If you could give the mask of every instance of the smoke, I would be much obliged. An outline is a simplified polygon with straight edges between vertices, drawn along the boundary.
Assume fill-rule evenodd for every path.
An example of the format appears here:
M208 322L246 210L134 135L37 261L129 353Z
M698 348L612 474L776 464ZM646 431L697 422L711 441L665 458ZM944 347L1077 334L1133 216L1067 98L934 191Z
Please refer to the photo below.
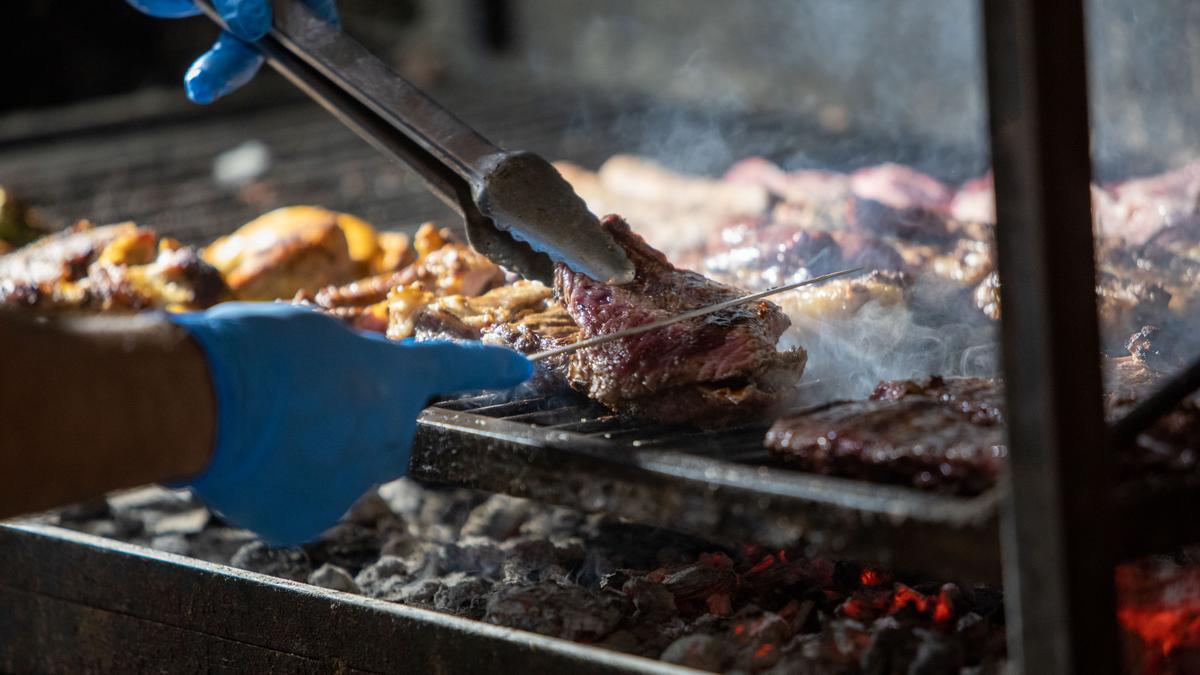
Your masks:
M991 377L998 374L998 354L994 327L980 320L958 296L959 292L944 282L929 278L919 280L907 293L908 302L873 299L847 317L791 312L793 324L781 341L781 347L801 346L809 352L808 366L802 384L803 406L830 400L864 398L882 380L921 378L929 375Z

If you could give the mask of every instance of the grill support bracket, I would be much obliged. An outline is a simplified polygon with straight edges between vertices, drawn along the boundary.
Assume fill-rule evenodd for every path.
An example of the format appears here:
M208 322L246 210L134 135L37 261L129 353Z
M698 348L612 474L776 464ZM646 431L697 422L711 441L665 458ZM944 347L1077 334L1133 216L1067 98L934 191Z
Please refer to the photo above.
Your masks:
M1002 331L1010 458L1004 481L1001 526L1010 656L1025 673L1117 673L1120 664L1115 613L1113 529L1110 525L1114 497L1115 453L1108 443L1102 406L1093 240L1089 189L1091 173L1083 0L1050 3L1033 0L991 0L984 3L985 37L991 141L996 185L998 271L1001 279Z

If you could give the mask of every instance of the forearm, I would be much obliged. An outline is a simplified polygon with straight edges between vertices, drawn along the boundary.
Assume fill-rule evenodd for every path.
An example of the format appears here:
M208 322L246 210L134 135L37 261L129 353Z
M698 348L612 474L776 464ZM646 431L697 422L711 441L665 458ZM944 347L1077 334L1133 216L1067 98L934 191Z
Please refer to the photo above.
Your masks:
M22 315L0 314L0 518L53 507L124 487L196 476L204 469L212 450L215 425L215 403L204 354L182 329L157 316L33 320Z

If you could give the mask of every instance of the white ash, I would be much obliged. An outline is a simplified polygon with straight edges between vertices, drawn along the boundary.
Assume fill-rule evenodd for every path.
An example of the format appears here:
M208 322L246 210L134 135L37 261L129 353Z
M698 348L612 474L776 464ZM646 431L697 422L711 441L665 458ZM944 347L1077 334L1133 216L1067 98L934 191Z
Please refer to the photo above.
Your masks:
M845 580L858 580L859 568L851 563L790 560L783 553L724 547L693 537L529 501L465 490L426 488L401 479L356 502L341 523L302 547L273 548L211 514L189 494L169 491L143 492L60 511L59 524L240 568L349 592L710 670L785 673L935 673L985 675L1000 672L1003 651L1000 594L976 589L955 601L956 621L931 631L928 618L900 615L859 621L841 616L839 605L852 591ZM917 587L917 591L934 598L942 584Z
M346 570L333 564L325 563L310 574L307 581L311 584L333 590L357 594L361 594L361 589Z
M261 541L254 541L244 546L235 553L228 564L241 569L298 581L306 581L312 570L312 564L306 552L298 547L274 548Z

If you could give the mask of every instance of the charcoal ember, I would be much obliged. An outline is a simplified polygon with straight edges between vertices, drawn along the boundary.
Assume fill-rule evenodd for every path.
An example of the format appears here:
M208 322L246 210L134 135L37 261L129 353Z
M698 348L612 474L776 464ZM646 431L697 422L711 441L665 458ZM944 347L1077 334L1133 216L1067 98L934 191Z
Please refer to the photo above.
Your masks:
M398 517L392 510L388 502L377 491L372 490L361 497L352 505L343 518L344 521L364 526L378 528L388 525Z
M66 527L97 536L123 540L135 540L143 534L144 524L142 519L127 513L115 514L110 518L75 523L67 522L61 523Z
M422 579L391 589L390 593L377 597L381 599L402 604L429 609L435 609L436 595L444 588L444 584L441 580L433 579Z
M86 500L58 509L58 516L61 524L68 527L76 523L85 523L91 521L109 518L113 515L108 500L103 497Z
M143 519L145 533L152 535L161 535L170 534L189 535L198 533L205 528L211 517L211 512L202 506L175 513L166 514L156 518Z
M417 515L425 498L425 489L411 479L404 477L381 485L375 490L375 494L385 503L390 511L398 516L411 518Z
M637 613L635 618L641 621L654 622L661 622L678 614L675 597L668 588L661 583L652 581L645 577L639 577L630 580L625 584L622 590L632 601Z
M842 619L831 622L818 644L820 649L818 657L823 664L853 672L861 667L863 655L870 645L872 638L870 630L860 621Z
M967 602L972 611L978 614L984 619L991 623L1003 626L1005 618L1004 599L1003 594L1000 590L986 585L976 585L963 592Z
M443 585L434 592L433 605L435 609L456 615L476 619L482 618L486 610L488 594L491 592L493 585L492 581L460 573L448 575L440 580Z
M307 581L311 584L325 588L356 594L361 593L361 589L346 569L326 562L310 574Z
M663 651L659 659L666 662L705 671L719 671L725 658L725 645L723 641L711 635L702 634L684 635L672 643Z
M425 540L447 542L456 540L463 525L472 510L487 497L469 490L423 487L408 479L400 479L379 487L377 492L386 503L392 512L404 520L411 534Z
M153 549L179 555L189 555L191 548L191 544L185 535L174 533L169 534L159 535L152 537L147 544Z
M548 540L523 538L506 542L500 546L506 555L502 567L502 578L508 583L539 581L545 579L566 579L569 575L568 568L574 568L582 557L582 551L557 546Z
M407 532L392 531L387 533L380 550L380 555L407 558L422 554L423 548L429 544Z
M459 533L464 536L479 536L499 540L504 540L517 535L521 527L531 515L532 507L530 501L497 494L493 495L470 511Z
M775 613L753 610L743 613L733 619L729 628L728 635L729 642L737 647L733 663L734 668L754 672L768 668L773 665L780 659L783 646L789 642L792 636L792 628L789 622Z
M414 580L415 576L412 562L407 559L388 555L384 555L379 560L365 568L355 576L355 581L363 593L369 596L379 598L391 596L398 592L398 589Z
M481 538L463 539L462 543L433 544L425 548L419 575L423 577L440 576L455 572L465 572L491 579L500 578L506 554L495 542Z
M328 563L356 572L373 562L379 557L382 544L380 535L372 528L349 522L343 522L326 531L317 541L303 546L313 563L318 565Z
M894 617L885 617L874 622L871 627L870 639L861 657L861 669L864 674L875 675L906 674L913 661L918 648L911 627L903 625Z
M955 624L954 632L963 649L963 659L966 664L986 664L988 660L1005 653L1006 645L1006 637L1002 628L988 621L975 612L969 612L958 618Z
M783 599L779 604L785 604L795 593L798 586L814 585L814 576L822 576L828 571L823 567L810 569L809 560L789 555L783 550L776 553L769 553L764 556L748 570L741 575L741 583L749 587L753 593L764 598L768 596L778 596Z
M734 571L732 560L722 552L713 554L702 554L695 563L669 572L662 578L662 583L677 599L686 601L705 600L712 595L726 593L732 590L737 582L737 575Z
M241 547L232 557L229 564L241 569L298 581L305 581L312 570L312 564L306 552L300 547L273 547L261 541L253 541Z
M961 645L940 632L917 628L913 630L914 635L919 641L915 655L906 672L910 675L948 675L958 673L963 665L963 655Z
M619 629L612 633L603 640L597 644L605 648L625 653L636 654L640 653L643 644L641 639L631 631L623 629Z
M584 515L578 511L561 507L549 506L542 506L525 520L519 528L519 534L534 537L563 538L576 538L584 521Z
M966 606L966 599L961 589L955 583L947 583L942 585L938 591L932 611L932 618L939 623L953 623L958 616L963 612Z
M545 581L526 586L507 586L489 597L483 620L490 623L522 629L571 640L594 642L602 639L613 631L629 611L629 602L618 597L551 581Z
M228 564L234 555L243 547L249 543L257 540L256 535L248 530L226 527L218 527L212 526L210 518L210 525L202 531L193 535L171 535L185 538L188 549L186 555L213 563Z

